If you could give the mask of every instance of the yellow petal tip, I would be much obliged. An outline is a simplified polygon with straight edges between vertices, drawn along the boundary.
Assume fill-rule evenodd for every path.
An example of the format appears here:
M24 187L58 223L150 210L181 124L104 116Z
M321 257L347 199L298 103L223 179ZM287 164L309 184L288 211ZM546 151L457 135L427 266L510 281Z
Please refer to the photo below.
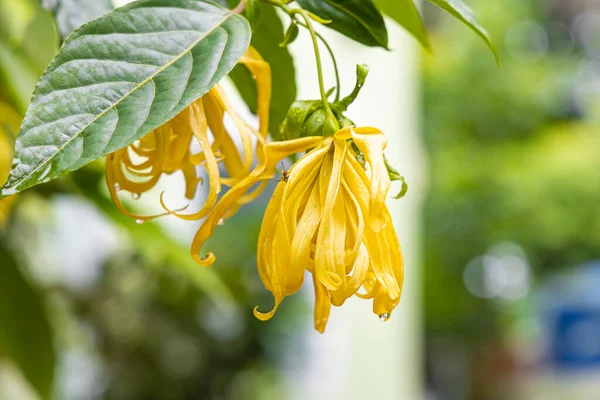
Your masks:
M258 310L259 306L257 306L253 309L253 313L256 318L262 321L267 321L271 319L274 315L276 310L276 307L271 311L267 313L262 313Z

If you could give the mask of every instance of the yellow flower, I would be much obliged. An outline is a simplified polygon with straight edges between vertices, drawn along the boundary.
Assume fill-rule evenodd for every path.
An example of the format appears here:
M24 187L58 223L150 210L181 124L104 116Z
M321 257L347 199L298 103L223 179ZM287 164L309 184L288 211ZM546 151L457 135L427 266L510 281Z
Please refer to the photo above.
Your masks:
M275 304L270 312L262 313L255 309L255 316L262 320L270 319L284 298L298 291L302 285L306 269L312 274L316 297L315 316L315 328L323 333L329 316L331 305L340 306L353 295L367 299L373 299L373 312L386 321L400 300L403 278L403 260L400 247L385 200L390 186L390 182L383 155L387 142L384 134L376 128L341 129L332 137L307 137L290 141L265 144L263 160L252 173L227 192L209 214L197 233L192 246L192 254L203 266L212 264L215 258L212 253L200 259L198 254L205 240L209 237L228 208L253 185L259 181L274 177L276 164L282 159L297 152L310 151L291 167L288 180L279 183L265 212L258 243L257 263L260 276L266 288L272 292ZM351 143L355 144L365 161L360 160Z
M13 153L14 141L20 124L21 118L16 111L6 104L0 102L0 184L4 183L8 177L13 157ZM0 229L4 227L8 219L13 204L15 200L16 196L10 196L0 200Z
M161 204L168 214L173 214L183 219L195 220L203 218L215 204L222 185L233 186L250 173L253 159L254 147L253 142L256 142L256 153L260 154L268 133L269 108L271 92L271 82L270 67L255 49L249 48L239 62L248 68L256 80L259 127L258 131L241 118L229 102L222 88L217 84L205 95L197 100L171 120L148 134L136 143L110 154L106 161L106 178L112 199L122 212L131 217L141 221L157 217L137 215L126 209L121 202L117 193L121 190L130 191L135 199L155 186L163 174L169 175L177 171L182 171L186 183L185 198L192 200L202 179L197 176L196 167L203 166L207 171L209 183L209 191L205 202L201 209L192 214L180 214L168 210L161 197ZM266 185L262 185L254 191L240 198L237 204L232 205L224 219L234 214L241 204L251 200L259 194ZM242 152L239 151L230 132L225 128L224 120L227 115L233 121L242 145ZM193 154L190 147L194 138L200 146L201 151ZM224 164L229 177L222 177L219 171L219 161ZM213 138L211 142L209 135L209 128Z

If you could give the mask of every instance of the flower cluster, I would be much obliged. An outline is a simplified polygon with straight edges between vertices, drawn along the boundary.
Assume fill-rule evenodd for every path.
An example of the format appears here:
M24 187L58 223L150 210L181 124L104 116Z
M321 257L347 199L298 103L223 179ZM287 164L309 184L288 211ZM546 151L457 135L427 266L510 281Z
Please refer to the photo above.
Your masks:
M188 220L205 218L192 243L192 255L200 265L209 266L215 262L215 254L200 255L205 242L221 222L235 213L241 205L253 200L276 174L278 165L283 159L298 153L305 153L278 184L265 212L258 241L257 262L259 274L266 288L273 293L274 305L270 312L262 312L255 308L254 313L258 319L267 320L271 318L284 298L297 292L302 286L306 271L312 275L316 299L314 322L316 331L323 332L328 320L331 306L341 306L351 296L373 300L373 312L386 321L399 302L404 275L402 253L385 201L390 187L390 179L383 152L387 144L386 136L379 129L368 127L344 127L331 136L314 135L267 143L268 121L271 82L269 67L253 49L240 62L250 68L257 81L260 126L257 132L232 109L221 87L217 86L174 118L133 145L112 154L107 159L107 178L112 197L124 212L137 219L153 218L133 214L122 206L117 195L118 189L140 194L155 186L161 175L182 171L186 181L185 196L191 200L200 181L195 167L203 166L208 174L208 197L200 210L192 214L183 214L168 209L160 198L166 212ZM243 147L239 153L230 132L222 124L225 113L232 118ZM202 151L193 154L189 145L195 138ZM218 163L223 163L228 175L224 177L220 175ZM219 199L222 184L230 187ZM259 164L251 169L254 153ZM208 129L212 134L212 143L209 139Z
M165 204L161 202L167 213L172 213L184 219L195 220L203 218L215 204L222 185L232 186L250 173L254 151L260 152L267 136L271 85L270 68L255 49L250 48L239 63L247 67L255 78L258 91L258 113L260 124L258 131L240 117L228 100L221 86L217 85L171 120L148 134L136 143L108 155L106 163L106 177L111 197L123 213L141 222L158 216L138 215L126 209L119 199L118 192L124 190L130 192L135 198L155 187L161 176L181 171L185 179L185 197L192 201L201 180L197 175L196 167L201 166L205 168L209 179L209 192L203 208L192 214L181 214L168 210ZM226 128L224 122L226 115L232 120L243 149L239 151L234 141L234 136ZM264 185L241 199L237 207L233 207L225 218L230 217L241 204L257 197L266 185ZM195 140L200 148L200 152L192 153L191 145ZM226 178L220 175L219 165L221 161L227 173ZM212 135L212 142L209 137L209 128Z

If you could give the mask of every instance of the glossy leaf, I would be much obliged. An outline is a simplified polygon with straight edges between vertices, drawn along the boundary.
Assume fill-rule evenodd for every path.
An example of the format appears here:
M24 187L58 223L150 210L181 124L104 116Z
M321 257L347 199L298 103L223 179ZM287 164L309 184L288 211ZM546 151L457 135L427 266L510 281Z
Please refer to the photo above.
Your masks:
M20 273L14 260L7 250L0 243L0 308L0 358L6 357L14 363L21 371L26 379L39 394L42 399L49 399L51 395L56 355L53 346L53 335L47 318L45 314L42 298L24 278Z
M384 13L393 19L418 40L423 47L430 49L431 47L428 34L421 16L413 0L374 0L376 6Z
M55 13L57 23L60 34L63 39L74 30L85 23L91 20L99 17L112 10L113 6L110 0L42 0L42 5L49 10Z
M496 49L487 32L477 21L473 12L472 9L461 0L428 0L461 21L471 29L479 36L480 36L493 53L497 63L499 64L499 56Z
M196 0L142 0L115 10L86 24L71 34L38 83L17 139L13 164L9 178L2 191L3 197L55 178L65 172L77 169L89 162L128 145L172 118L196 99L204 94L230 71L247 49L250 38L250 29L246 19L215 4Z
M269 130L272 137L276 140L278 139L280 126L287 114L289 107L296 98L295 68L293 60L287 48L278 46L284 39L284 30L283 25L273 6L261 4L261 17L252 39L252 44L266 61L271 65L272 79L272 97L270 111ZM230 76L238 89L243 99L248 105L252 112L256 112L257 102L256 104L257 92L256 86L249 71L244 66L238 66L232 72Z
M303 8L326 20L332 21L326 26L339 32L352 39L369 46L378 46L388 48L388 36L386 27L382 16L371 0L297 0L297 3Z

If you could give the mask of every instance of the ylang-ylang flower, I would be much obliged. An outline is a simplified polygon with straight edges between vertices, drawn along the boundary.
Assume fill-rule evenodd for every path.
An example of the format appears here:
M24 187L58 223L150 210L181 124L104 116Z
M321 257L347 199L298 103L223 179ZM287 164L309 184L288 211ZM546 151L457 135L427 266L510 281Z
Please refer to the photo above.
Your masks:
M249 176L238 182L222 197L209 214L197 233L192 246L192 255L203 265L211 265L216 257L212 253L199 257L201 247L227 212L255 183L273 178L279 161L293 154L309 151L289 169L289 177L278 184L265 212L258 241L257 263L260 276L266 288L273 293L274 305L269 312L260 311L258 307L254 311L257 318L267 320L271 318L284 298L297 292L303 284L306 270L310 272L314 285L316 300L314 321L316 330L323 332L329 317L331 305L340 306L352 296L373 300L373 312L386 321L400 300L404 273L402 253L385 201L391 184L383 154L387 141L385 135L375 127L358 128L345 128L328 137L312 136L265 145L260 163Z
M201 181L196 167L204 167L208 176L208 194L203 206L195 213L185 214L169 210L161 198L161 202L167 213L174 214L184 219L199 219L204 217L215 204L222 185L233 186L250 173L255 152L260 154L268 133L269 108L271 92L271 74L269 64L265 62L255 49L250 48L238 62L248 68L254 77L257 85L257 112L259 119L259 127L257 131L239 115L231 105L220 85L216 85L206 94L197 100L171 120L149 133L137 142L107 156L106 165L106 177L112 199L123 213L141 222L157 216L137 215L124 207L118 195L118 191L129 191L134 199L153 188L162 176L181 171L185 179L185 198L192 200ZM262 185L252 192L240 197L237 203L230 208L224 218L231 216L243 203L251 200L261 192L265 185ZM231 132L227 129L224 122L227 116L233 123L241 144L240 152ZM191 145L194 140L199 144L200 152L193 152ZM223 164L228 176L220 176L219 163Z

